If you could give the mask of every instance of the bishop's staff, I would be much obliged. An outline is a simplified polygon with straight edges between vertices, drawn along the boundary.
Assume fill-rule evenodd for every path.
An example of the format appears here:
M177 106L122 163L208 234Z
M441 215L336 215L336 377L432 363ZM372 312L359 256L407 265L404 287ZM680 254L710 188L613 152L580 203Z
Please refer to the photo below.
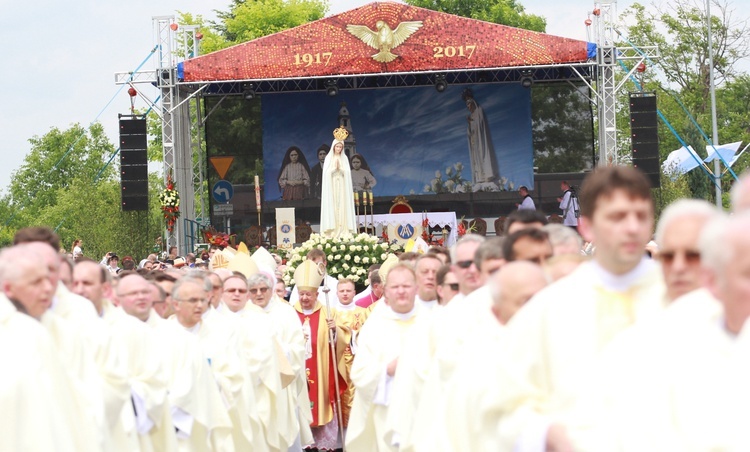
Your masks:
M334 373L333 377L336 395L336 403L334 408L339 424L338 433L343 451L345 452L344 438L343 433L344 426L343 421L343 415L341 407L341 396L339 388L338 375L337 355L336 350L336 330L328 328L330 349L334 363ZM329 293L331 289L328 287L326 279L327 275L327 270L324 264L320 262L318 269L320 274L323 275L323 290L325 297L326 305L327 321L334 321L330 305Z

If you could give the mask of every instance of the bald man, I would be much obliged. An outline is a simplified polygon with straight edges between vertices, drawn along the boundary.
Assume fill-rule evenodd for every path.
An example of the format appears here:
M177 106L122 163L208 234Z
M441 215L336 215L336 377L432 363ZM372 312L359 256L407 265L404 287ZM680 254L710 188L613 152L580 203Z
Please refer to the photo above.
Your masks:
M505 264L499 271L492 275L487 285L492 296L492 304L486 308L488 317L493 317L495 328L479 329L474 332L467 333L467 338L457 352L456 371L450 376L438 401L433 423L451 427L443 429L434 429L431 435L417 437L416 442L418 451L427 445L440 444L439 450L485 450L475 432L482 420L477 409L487 392L498 390L489 371L498 371L492 364L498 361L503 361L502 349L506 347L505 338L505 326L524 304L549 283L540 265L527 261L516 261ZM494 350L489 356L487 350Z
M4 364L1 380L3 389L0 393L0 406L4 407L0 416L0 450L53 450L60 451L95 450L102 447L96 438L92 425L78 425L87 416L82 410L75 385L65 368L50 334L38 321L50 305L53 288L47 276L48 268L38 264L39 257L25 245L4 249L0 254L0 344L0 359Z

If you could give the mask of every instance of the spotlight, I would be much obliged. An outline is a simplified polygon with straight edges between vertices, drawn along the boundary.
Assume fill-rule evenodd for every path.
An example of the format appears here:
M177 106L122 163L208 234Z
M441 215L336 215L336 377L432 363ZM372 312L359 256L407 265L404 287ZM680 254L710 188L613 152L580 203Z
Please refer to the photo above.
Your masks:
M245 89L243 93L243 97L248 101L253 99L256 97L256 93L254 89L254 84L248 84Z
M329 80L325 82L326 92L328 96L333 97L337 96L339 91L336 80Z
M521 77L520 79L521 85L525 88L529 88L532 86L533 82L533 72L534 71L526 69L528 70L521 70L520 73Z
M447 89L448 85L445 75L440 74L442 75L436 75L435 79L435 83L434 86L437 92L441 93L445 91Z

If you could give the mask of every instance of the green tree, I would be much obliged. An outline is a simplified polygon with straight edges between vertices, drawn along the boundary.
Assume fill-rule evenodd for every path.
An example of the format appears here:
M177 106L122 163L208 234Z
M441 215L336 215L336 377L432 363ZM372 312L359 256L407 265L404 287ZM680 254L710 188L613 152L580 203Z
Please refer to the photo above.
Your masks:
M526 13L524 7L514 0L488 0L478 1L452 0L404 0L410 5L470 18L541 32L546 32L546 21L544 17Z
M22 209L33 216L38 216L39 212L46 207L56 204L57 190L68 185L74 178L83 178L93 181L103 166L105 159L111 155L114 149L105 134L101 125L97 123L86 129L76 123L66 130L54 128L41 137L35 136L29 140L32 150L27 154L21 167L13 173L10 189L10 206L17 210ZM114 170L110 167L101 175L105 178L114 176Z
M641 76L644 90L657 92L658 107L686 144L691 145L700 155L705 155L706 139L692 122L691 115L710 139L712 134L710 109L708 45L705 8L687 0L679 0L662 5L646 6L636 3L624 13L625 20L632 24L626 31L635 46L658 45L662 57ZM746 112L750 87L747 75L740 72L736 63L750 55L750 30L745 22L734 21L729 2L712 0L712 32L714 56L714 70L717 87L718 135L721 143L750 139ZM713 184L699 168L686 175L690 196L711 199L714 195ZM683 146L666 127L660 127L660 156L663 161L670 151ZM621 136L629 136L629 122L624 118L618 121ZM730 187L731 179L726 175L722 182L724 191ZM619 101L627 106L626 94Z
M301 25L305 23L323 18L328 10L329 4L327 0L233 0L227 11L215 10L219 21L207 21L200 15L195 16L185 12L179 12L179 23L198 25L203 36L200 43L201 54L208 53Z

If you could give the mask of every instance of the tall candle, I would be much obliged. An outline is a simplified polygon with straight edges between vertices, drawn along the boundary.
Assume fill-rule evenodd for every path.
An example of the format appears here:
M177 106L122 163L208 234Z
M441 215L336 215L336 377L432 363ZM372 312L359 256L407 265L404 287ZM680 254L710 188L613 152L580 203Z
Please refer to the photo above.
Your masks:
M255 184L255 188L256 208L259 213L261 210L261 202L260 189L259 176L255 174L254 180Z

